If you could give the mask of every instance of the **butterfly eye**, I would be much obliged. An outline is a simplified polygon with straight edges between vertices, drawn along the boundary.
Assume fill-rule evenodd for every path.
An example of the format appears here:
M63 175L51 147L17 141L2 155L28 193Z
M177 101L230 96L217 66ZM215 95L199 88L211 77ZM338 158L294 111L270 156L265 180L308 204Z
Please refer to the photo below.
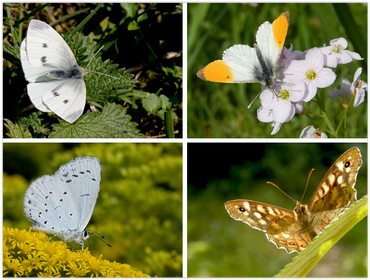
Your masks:
M345 166L346 168L350 166L350 162L348 160L345 164Z
M247 211L242 207L241 208L240 206L239 211L243 212Z

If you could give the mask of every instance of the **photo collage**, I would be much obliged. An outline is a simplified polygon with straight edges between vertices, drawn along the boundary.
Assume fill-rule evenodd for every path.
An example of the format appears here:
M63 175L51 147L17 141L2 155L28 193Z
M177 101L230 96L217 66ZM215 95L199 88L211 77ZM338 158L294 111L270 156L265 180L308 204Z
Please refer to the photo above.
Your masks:
M368 115L367 99L368 3L273 3L170 2L102 3L3 3L3 149L3 277L151 277L168 278L275 277L367 277L368 259L367 201Z

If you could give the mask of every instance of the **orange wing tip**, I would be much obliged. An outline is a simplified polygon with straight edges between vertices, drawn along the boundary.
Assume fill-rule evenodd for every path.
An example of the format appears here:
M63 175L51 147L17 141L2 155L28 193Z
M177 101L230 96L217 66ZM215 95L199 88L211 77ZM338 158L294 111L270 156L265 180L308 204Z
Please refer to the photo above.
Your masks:
M277 45L280 49L283 48L288 29L290 17L289 12L284 12L286 13L283 13L273 22L272 27L274 38Z
M231 68L225 62L221 60L217 60L208 64L207 66L197 72L197 76L202 79L207 81L225 83L229 83L233 82L233 77Z

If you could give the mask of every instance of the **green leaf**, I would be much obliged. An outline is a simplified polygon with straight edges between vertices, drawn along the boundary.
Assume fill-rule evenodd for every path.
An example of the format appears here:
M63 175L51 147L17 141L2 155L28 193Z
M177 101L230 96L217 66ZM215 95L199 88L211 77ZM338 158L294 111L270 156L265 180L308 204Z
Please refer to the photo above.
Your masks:
M19 123L23 125L25 127L31 126L34 132L38 133L39 134L46 134L48 131L45 124L43 125L41 124L44 119L39 117L44 114L42 113L44 112L38 111L33 113L27 117L24 117L20 118Z
M164 117L165 129L167 136L167 137L171 138L175 138L174 132L174 128L173 121L172 112L170 111L166 111Z
M355 225L367 216L367 197L366 195L352 205L342 214L308 244L306 248L302 251L287 265L274 277L305 277L310 271L335 243L351 229Z
M183 74L183 68L179 66L175 66L174 69L174 74L173 72L174 77L178 78L182 80Z
M147 19L148 17L147 12L146 14L145 9L140 9L138 12L139 16L137 20L138 23L143 21Z
M13 123L8 119L4 119L5 122L4 125L6 128L8 132L6 135L12 138L32 138L32 135L28 128L18 123Z
M142 104L144 108L147 112L155 113L156 112L160 109L161 105L161 98L160 98L154 94L150 94L148 98L142 100Z
M162 95L159 96L162 102L162 108L165 109L170 109L172 105L172 103L170 102L168 97L162 94Z
M169 112L169 110L167 109L162 109L158 111L154 114L158 116L163 120L165 120L165 113L168 112ZM173 111L170 111L171 112L172 118L172 120L177 119L178 119L178 118L177 114Z
M136 4L130 3L122 3L120 4L124 11L126 12L127 16L132 18L136 15L136 11L137 9Z
M108 104L104 106L101 113L91 112L86 113L73 124L71 124L65 121L61 120L60 124L53 125L55 132L50 133L50 138L141 138L143 136L136 127L138 125L134 122L131 122L131 117L126 114L127 109L115 104Z
M127 28L127 29L131 31L140 29L140 28L139 24L135 21L131 21L133 22L130 22Z

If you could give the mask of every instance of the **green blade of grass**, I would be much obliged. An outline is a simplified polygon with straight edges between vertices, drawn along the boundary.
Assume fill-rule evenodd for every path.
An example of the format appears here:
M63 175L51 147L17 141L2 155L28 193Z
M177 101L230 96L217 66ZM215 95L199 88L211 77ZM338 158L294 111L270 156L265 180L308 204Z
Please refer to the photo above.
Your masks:
M367 216L367 195L365 195L348 209L334 221L322 232L308 244L306 248L295 258L276 275L273 277L305 277L323 256L328 252L331 247L353 227L365 217Z

